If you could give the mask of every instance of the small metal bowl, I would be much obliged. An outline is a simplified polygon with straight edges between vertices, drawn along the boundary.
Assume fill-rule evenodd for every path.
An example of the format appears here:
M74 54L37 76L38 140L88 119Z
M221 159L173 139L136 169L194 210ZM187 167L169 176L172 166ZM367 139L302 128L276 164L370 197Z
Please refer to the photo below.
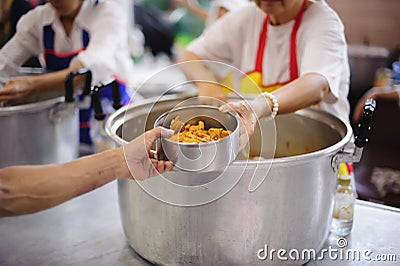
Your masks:
M157 143L157 154L159 159L168 160L174 163L176 168L182 171L195 172L200 172L223 171L237 156L239 148L239 122L234 114L230 112L220 112L217 107L200 105L180 107L163 114L156 120L154 127L161 126L169 128L172 120L179 115L183 123L197 124L200 120L204 122L206 130L213 127L222 128L232 131L229 135L219 140L201 143L186 143L178 142L165 138L161 138Z

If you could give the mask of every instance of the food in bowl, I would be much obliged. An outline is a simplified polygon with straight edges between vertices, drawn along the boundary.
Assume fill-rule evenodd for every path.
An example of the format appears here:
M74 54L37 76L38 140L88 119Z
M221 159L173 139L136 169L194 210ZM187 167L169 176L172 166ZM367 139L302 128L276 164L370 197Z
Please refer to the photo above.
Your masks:
M176 140L162 137L157 141L156 148L157 155L160 160L168 160L174 163L175 168L182 171L195 172L205 172L222 171L237 157L239 146L239 121L237 116L230 112L221 112L217 107L201 105L193 105L187 106L177 107L172 110L162 114L155 121L154 126L161 126L172 129L178 135ZM199 133L199 127L202 133L212 134L207 142L201 142L201 139L204 141L208 139L201 135L196 135L200 140L196 138L194 140L182 139L189 142L179 142L179 133L185 132L185 124L190 124L186 129L189 133L191 126L193 132ZM228 132L221 133L225 130ZM219 140L214 140L213 137L217 139Z
M232 132L221 127L217 128L212 127L206 130L204 122L200 120L198 123L193 125L189 123L185 123L181 120L180 116L176 116L171 122L170 128L176 132L178 132L169 138L170 140L178 142L189 143L200 143L205 142L216 141L225 137L232 133Z

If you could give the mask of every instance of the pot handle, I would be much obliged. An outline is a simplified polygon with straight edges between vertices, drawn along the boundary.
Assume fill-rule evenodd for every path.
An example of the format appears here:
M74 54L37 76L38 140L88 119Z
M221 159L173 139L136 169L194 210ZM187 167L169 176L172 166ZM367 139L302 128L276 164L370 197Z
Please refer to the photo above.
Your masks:
M123 106L121 100L120 87L118 82L114 80L111 84L112 88L113 102L113 107L116 111L117 110Z
M103 121L104 120L106 116L103 111L102 105L100 100L100 96L99 93L101 88L98 86L94 86L91 93L91 97L93 106L94 114L94 118L99 121Z
M363 114L358 123L356 129L354 144L349 148L353 151L345 151L346 147L341 151L334 156L332 160L332 166L335 171L339 169L339 164L343 162L359 162L361 158L363 149L367 144L369 135L371 128L371 123L373 114L376 107L376 101L370 98L365 101Z
M65 81L65 102L70 103L70 102L74 102L74 92L73 81L76 76L79 76L86 75L85 85L83 91L82 95L90 95L90 91L92 79L92 74L90 70L86 68L80 68L82 69L74 70L67 74Z
M376 107L376 101L371 98L370 98L366 100L364 107L364 111L362 116L358 122L357 127L358 132L357 133L355 137L355 140L354 144L359 148L364 148L368 142L368 138L371 128L371 122L374 111Z
M99 121L103 121L105 119L106 115L103 110L100 98L99 91L107 87L111 86L112 90L113 102L113 108L116 110L122 107L120 91L120 89L119 85L117 81L113 80L113 81L107 84L98 86L94 86L91 92L92 102L94 111L94 115L95 119Z

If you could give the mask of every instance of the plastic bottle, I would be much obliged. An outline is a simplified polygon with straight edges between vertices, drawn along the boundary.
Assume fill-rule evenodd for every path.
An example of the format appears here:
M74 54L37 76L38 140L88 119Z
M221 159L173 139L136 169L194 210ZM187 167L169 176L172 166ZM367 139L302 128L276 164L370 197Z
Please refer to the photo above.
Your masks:
M400 83L400 59L399 57L399 61L396 61L392 63L393 75L393 85L399 85Z
M331 232L332 232L339 236L345 236L349 235L352 229L353 225L354 206L356 195L351 185L351 174L348 167L347 163L341 163L339 167L339 172L337 192L336 192Z

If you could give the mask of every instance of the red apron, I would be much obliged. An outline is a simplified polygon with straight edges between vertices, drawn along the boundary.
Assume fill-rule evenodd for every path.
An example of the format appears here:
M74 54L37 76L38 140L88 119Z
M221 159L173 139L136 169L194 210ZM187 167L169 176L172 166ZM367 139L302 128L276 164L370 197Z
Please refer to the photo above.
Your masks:
M263 70L264 52L266 47L268 36L269 15L266 15L261 33L260 34L258 48L255 65L254 69L246 73L246 76L241 79L240 84L240 92L244 94L258 94L262 92L270 92L277 89L286 84L298 78L299 74L298 69L296 47L296 43L297 33L301 23L306 7L307 0L304 0L301 8L297 16L294 24L292 29L290 42L290 76L288 81L275 83L271 84L265 84L263 80ZM233 86L230 86L225 82L223 83L229 86L228 87L233 88ZM229 85L233 84L232 80Z

